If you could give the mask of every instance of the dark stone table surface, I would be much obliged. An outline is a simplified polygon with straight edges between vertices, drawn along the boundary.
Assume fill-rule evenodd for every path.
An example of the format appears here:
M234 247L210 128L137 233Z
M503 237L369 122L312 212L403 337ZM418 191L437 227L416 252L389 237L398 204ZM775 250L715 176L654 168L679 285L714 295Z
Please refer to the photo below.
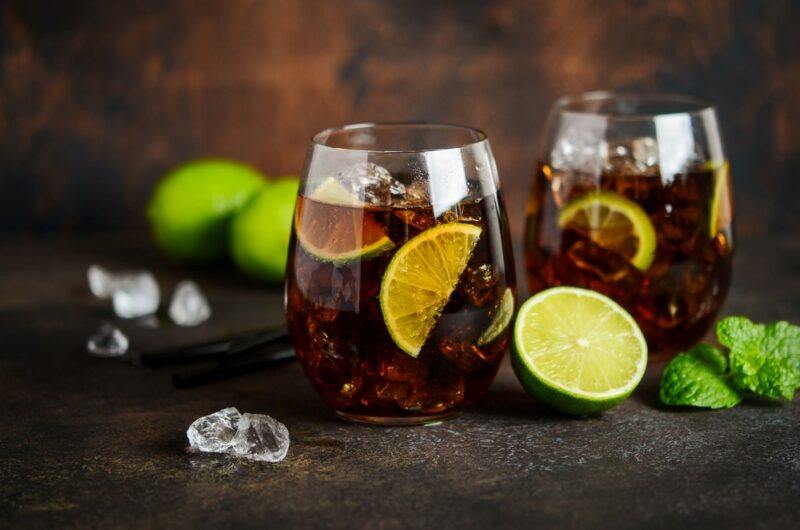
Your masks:
M207 291L215 313L210 322L194 329L150 328L130 322L119 323L141 350L282 321L282 292L251 285L229 270L186 271L163 262L142 237L112 236L45 240L17 239L0 244L0 527L133 527L520 528L800 528L800 407L797 402L779 405L748 403L731 410L711 412L666 411L657 404L657 383L663 365L652 364L641 387L619 408L594 418L570 419L547 412L524 393L506 363L485 402L457 419L427 427L383 428L344 423L325 409L295 363L193 389L182 391L171 386L170 369L148 369L120 361L90 358L84 351L84 339L111 313L107 303L92 298L86 287L85 268L95 261L109 267L152 267L167 294L182 277L196 278ZM800 322L800 256L795 236L753 238L739 246L733 287L724 311L764 320L782 318ZM273 465L237 461L224 456L194 455L186 452L185 428L197 417L226 406L273 415L287 425L293 439L286 461Z

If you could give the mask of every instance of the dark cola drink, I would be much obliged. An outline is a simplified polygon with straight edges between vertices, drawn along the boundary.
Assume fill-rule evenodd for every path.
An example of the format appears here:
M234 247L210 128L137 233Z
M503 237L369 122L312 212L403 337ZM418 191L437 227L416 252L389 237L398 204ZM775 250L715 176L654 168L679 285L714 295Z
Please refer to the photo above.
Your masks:
M449 206L445 212L435 212L428 199L415 200L413 185L407 188L405 198L389 206L353 203L331 182L327 200L320 200L301 194L298 198L287 273L287 316L297 355L313 387L333 410L350 419L382 423L414 423L449 416L486 394L510 341L510 325L491 330L510 299L512 311L515 286L505 216L500 196L495 194ZM393 257L410 242L450 223L480 235L455 286L428 333L416 357L404 350L389 330L382 307L382 285ZM420 292L424 294L425 278L442 274L441 257L416 264Z
M556 285L580 286L604 293L623 305L637 321L647 339L651 355L673 354L697 342L712 324L729 287L733 252L730 180L727 163L697 163L678 173L662 174L657 165L648 166L636 160L611 158L602 171L596 172L554 168L547 164L539 164L535 169L533 190L529 202L526 241L526 267L532 293Z

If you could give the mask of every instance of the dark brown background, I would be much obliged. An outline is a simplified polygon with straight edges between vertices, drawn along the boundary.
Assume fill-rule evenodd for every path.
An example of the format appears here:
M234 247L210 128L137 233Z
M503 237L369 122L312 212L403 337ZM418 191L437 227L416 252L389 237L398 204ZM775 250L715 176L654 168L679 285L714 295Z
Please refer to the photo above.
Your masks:
M506 188L513 229L519 239L531 164L548 106L558 95L594 89L655 89L681 92L708 98L718 105L737 190L740 233L757 236L795 226L800 205L800 2L784 1L486 1L156 1L118 2L5 0L0 7L0 233L83 232L144 226L143 206L156 180L170 167L192 157L219 155L251 162L269 174L298 173L309 135L329 125L372 120L438 120L476 125L489 132Z

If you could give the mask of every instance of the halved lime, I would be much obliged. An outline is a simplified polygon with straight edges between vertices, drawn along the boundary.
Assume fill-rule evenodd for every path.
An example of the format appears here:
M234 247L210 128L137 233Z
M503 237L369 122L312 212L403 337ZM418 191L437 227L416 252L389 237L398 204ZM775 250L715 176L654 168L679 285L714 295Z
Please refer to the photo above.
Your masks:
M594 243L623 257L639 270L646 271L654 259L657 239L654 227L645 211L637 204L621 195L605 191L590 193L568 203L561 212L558 219L559 225L563 228L569 228L588 238Z
M709 237L714 238L720 230L729 224L731 220L732 214L729 179L729 166L726 160L720 166L715 167L713 163L707 164L708 169L714 170L714 189L709 212Z
M396 345L410 356L417 357L424 343L437 321L471 256L482 230L474 225L463 223L449 223L436 226L421 233L403 245L393 257L383 277L380 293L380 304L386 326Z
M514 297L510 288L506 288L497 311L489 325L479 338L477 343L480 347L491 342L505 330L509 324L514 314Z
M306 198L300 197L295 212L295 232L302 247L310 254L321 261L340 264L358 260L366 260L381 254L394 247L393 241L388 237L385 225L375 220L362 202L333 177L329 177Z
M526 301L519 310L514 330L514 350L512 354L512 364L519 379L526 390L540 401L564 413L579 415L607 410L620 403L631 393L641 380L647 366L647 345L643 335L633 318L618 304L604 295L588 290L570 287L556 287L541 292Z

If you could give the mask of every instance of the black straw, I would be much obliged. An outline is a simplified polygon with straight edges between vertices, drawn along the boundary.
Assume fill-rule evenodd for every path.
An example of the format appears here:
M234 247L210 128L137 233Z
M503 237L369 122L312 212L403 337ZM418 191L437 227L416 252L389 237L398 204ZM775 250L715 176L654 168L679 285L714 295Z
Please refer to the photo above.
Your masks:
M211 365L186 370L173 374L173 384L179 388L187 388L197 386L230 377L262 370L295 358L288 333L280 337L274 338L265 344L254 344L243 344L239 350L234 352L232 348L230 353L226 357L219 359Z
M146 352L141 355L141 363L146 366L161 366L173 364L181 364L234 356L260 346L269 344L274 341L286 341L289 337L288 330L284 327L273 329L250 331L213 340L187 345L172 347L152 352Z

